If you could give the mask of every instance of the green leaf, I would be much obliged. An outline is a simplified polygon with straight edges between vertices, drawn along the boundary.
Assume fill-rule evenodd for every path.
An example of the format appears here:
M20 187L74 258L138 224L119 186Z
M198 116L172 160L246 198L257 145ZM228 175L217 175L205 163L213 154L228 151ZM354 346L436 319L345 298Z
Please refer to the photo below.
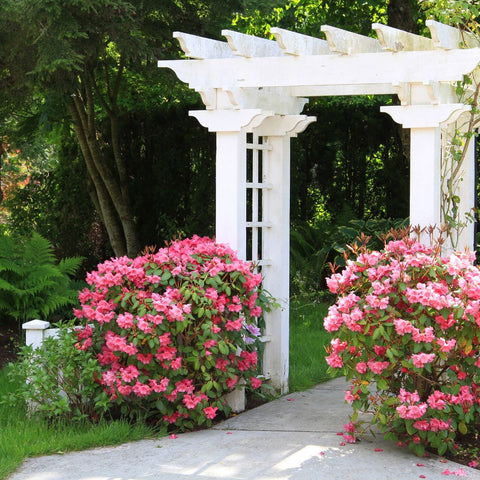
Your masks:
M458 426L458 430L462 435L466 435L468 431L468 429L465 423L463 422L459 422Z

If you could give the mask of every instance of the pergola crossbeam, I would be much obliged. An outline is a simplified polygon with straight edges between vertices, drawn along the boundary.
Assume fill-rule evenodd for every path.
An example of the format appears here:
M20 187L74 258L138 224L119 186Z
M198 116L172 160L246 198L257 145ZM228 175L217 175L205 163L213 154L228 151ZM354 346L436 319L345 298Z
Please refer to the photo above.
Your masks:
M249 88L345 85L359 85L368 84L375 85L396 84L404 82L415 83L444 82L461 81L464 75L472 72L480 60L480 48L469 49L448 51L444 50L366 53L361 55L312 55L272 57L236 58L217 59L158 61L159 66L173 69L181 80L198 90L205 88L245 87Z
M306 35L301 34L280 28L276 27L272 27L270 31L275 37L278 44L285 54L294 55L327 55L333 53L327 41Z
M283 55L283 51L275 41L270 40L225 29L226 30L222 30L222 35L226 38L231 49L234 55L247 58L256 57L266 57Z
M437 48L452 49L457 49L462 47L473 48L480 47L480 43L476 37L467 32L463 32L458 29L441 23L434 20L427 20L425 25L429 28L433 42Z
M379 41L384 50L395 52L406 51L410 51L433 50L435 47L433 40L425 37L400 30L383 24L373 23L372 27L376 32Z
M234 56L227 42L223 42L182 32L173 32L173 37L179 41L180 46L187 57L195 59L222 58L228 58Z
M382 48L379 42L375 39L354 33L328 25L321 25L321 31L325 33L330 49L334 52L348 55L358 53L369 53L382 51Z

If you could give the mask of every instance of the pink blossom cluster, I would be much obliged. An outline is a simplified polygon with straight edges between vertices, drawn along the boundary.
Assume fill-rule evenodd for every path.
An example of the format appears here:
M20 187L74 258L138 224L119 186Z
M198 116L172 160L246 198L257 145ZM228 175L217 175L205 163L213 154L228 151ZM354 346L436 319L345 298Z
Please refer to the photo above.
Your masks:
M480 269L474 265L475 255L471 253L457 253L444 257L438 256L434 248L421 244L412 238L405 237L401 240L390 241L382 251L369 252L365 249L355 250L356 258L347 259L345 268L327 279L328 288L338 297L324 320L325 329L334 335L327 350L326 362L333 369L343 368L353 387L345 393L345 399L355 410L366 409L373 413L373 422L394 439L410 445L420 455L428 444L442 452L453 446L459 424L464 429L480 412ZM376 384L375 393L372 393L372 384Z
M259 388L262 382L256 375L258 360L255 343L260 331L256 322L262 311L256 291L261 282L261 275L254 272L250 263L241 261L228 246L216 243L207 237L196 237L175 241L155 253L148 253L133 259L124 257L108 260L86 276L90 287L79 293L81 306L74 314L88 325L79 331L77 348L94 352L102 369L98 381L113 402L156 409L164 422L182 427L213 419L226 408L221 396L244 382L253 389Z

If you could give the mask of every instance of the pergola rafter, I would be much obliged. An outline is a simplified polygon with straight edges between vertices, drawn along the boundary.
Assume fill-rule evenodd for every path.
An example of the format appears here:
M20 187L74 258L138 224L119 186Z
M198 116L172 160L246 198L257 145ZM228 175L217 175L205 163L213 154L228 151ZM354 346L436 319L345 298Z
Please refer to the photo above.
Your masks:
M476 39L446 25L429 19L430 39L376 23L372 25L377 38L363 36L327 25L321 27L325 40L278 28L271 28L274 40L258 38L229 30L222 31L225 42L174 32L188 60L159 61L159 67L172 69L180 79L200 94L207 110L189 112L217 136L216 236L218 241L229 243L243 258L260 262L266 289L283 304L283 309L267 314L264 372L275 387L284 392L288 387L289 210L289 138L301 132L315 119L301 114L309 96L397 94L401 104L384 106L380 109L411 131L411 152L410 219L412 225L428 226L442 224L440 208L441 190L442 132L444 145L449 126L466 115L469 107L458 100L455 85L480 64L480 46ZM465 214L474 206L474 149L470 149L460 173L463 177L461 208ZM469 226L460 241L460 246L472 246L474 226Z

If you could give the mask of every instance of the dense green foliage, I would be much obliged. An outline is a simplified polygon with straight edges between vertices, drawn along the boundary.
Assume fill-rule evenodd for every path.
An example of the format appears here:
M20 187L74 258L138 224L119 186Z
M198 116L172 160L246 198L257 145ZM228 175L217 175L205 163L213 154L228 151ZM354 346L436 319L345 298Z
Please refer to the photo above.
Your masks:
M39 317L46 320L55 312L64 306L74 304L77 299L77 289L70 278L78 269L82 260L80 257L72 257L64 259L57 264L50 242L34 232L30 238L23 238L9 237L4 235L0 236L0 310L19 321L26 321Z
M291 253L290 259L291 281L291 294L304 294L318 296L322 293L329 294L325 290L325 278L332 273L331 266L340 267L345 266L345 255L348 245L353 245L362 236L370 249L379 249L383 243L381 237L391 230L406 227L406 219L370 219L366 221L349 217L349 212L343 211L335 223L328 220L317 221L314 225L308 224L295 225L290 231Z

